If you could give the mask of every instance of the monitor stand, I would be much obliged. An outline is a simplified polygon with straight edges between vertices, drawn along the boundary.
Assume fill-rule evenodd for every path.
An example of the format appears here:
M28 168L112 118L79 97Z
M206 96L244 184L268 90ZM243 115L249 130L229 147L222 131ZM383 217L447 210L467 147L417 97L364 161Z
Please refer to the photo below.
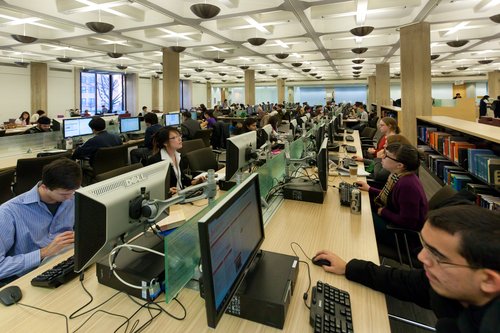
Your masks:
M248 272L239 287L228 306L226 313L266 325L282 329L284 325L287 312L295 286L299 268L299 257L261 250L254 261L257 261L256 266Z

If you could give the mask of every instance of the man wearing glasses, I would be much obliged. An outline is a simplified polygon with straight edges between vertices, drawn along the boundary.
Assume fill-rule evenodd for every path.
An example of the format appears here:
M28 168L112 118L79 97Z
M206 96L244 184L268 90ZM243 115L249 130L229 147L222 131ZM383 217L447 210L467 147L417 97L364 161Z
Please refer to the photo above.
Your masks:
M412 271L379 266L373 263L356 259L351 260L347 263L331 251L323 250L318 252L314 260L325 259L330 262L330 266L323 266L324 270L332 273L346 276L346 278L405 301L411 301L423 307L432 309L437 316L436 331L460 333L477 332L500 332L500 213L476 206L467 205L447 207L429 212L427 220L420 234L423 247L418 256L425 269Z

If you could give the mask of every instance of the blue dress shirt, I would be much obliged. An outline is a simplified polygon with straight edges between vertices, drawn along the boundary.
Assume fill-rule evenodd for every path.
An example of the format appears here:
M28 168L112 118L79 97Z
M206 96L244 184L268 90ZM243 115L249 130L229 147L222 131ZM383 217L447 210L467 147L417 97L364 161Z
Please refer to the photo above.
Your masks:
M50 244L57 234L67 231L73 230L74 220L74 197L61 203L55 215L52 214L47 207L41 200L38 191L38 184L30 190L1 205L0 208L0 280L12 276L20 276L39 266L41 260L40 253L40 249Z

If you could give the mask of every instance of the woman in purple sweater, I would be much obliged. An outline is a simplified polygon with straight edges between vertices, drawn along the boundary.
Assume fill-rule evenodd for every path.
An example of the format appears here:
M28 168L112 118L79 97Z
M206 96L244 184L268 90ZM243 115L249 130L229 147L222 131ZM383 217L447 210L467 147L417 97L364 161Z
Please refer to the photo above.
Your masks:
M368 191L372 200L373 218L375 226L377 241L393 246L394 241L394 237L392 233L387 231L386 225L389 223L397 226L414 230L420 231L425 221L428 209L428 203L421 183L418 177L415 173L419 166L419 155L417 150L413 146L399 143L394 143L387 146L383 155L382 162L382 166L391 173L386 184L382 190L370 186L365 182L361 181L357 182L360 190Z

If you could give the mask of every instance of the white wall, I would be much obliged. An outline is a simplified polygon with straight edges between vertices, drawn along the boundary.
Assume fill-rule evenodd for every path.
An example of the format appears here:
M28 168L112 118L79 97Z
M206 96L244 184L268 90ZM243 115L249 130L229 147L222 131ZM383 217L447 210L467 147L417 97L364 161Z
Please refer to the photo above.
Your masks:
M391 84L390 87L390 99L395 100L400 99L401 97L401 86L398 82L398 84Z
M150 111L152 110L152 79L150 78L148 79L139 77L138 96L138 100L139 108L138 112L141 112L143 106L147 106Z
M23 68L0 66L0 86L3 89L0 89L0 120L2 123L10 118L18 118L23 111L28 111L31 115L35 110L30 110L31 91L30 82L30 72L29 68Z
M207 105L207 86L206 84L198 83L193 82L192 87L192 105L194 106L198 106L201 104Z
M437 99L452 99L454 95L453 92L453 83L449 82L450 83L443 83L433 82L432 85L432 90L431 94L432 98Z
M46 110L49 116L54 118L58 115L64 115L66 110L73 108L80 108L80 106L74 105L75 98L74 83L74 76L73 72L66 72L54 71L49 68L48 75L48 99L47 104L48 110Z

